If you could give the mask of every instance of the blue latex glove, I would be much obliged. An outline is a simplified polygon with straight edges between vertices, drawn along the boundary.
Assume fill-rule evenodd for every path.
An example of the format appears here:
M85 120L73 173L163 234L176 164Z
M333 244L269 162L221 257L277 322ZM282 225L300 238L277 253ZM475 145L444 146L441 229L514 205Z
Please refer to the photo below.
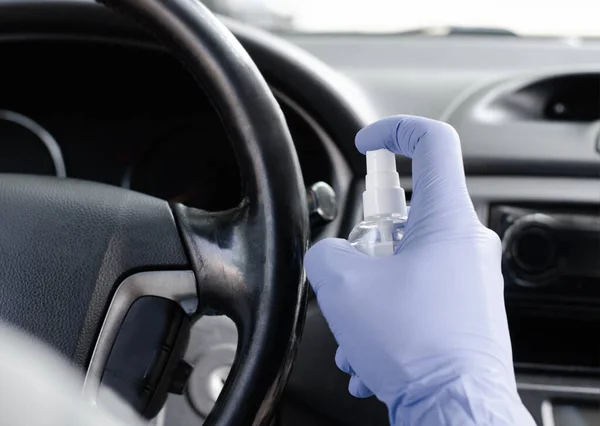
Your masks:
M501 245L497 235L482 225L478 219L466 187L459 137L452 127L444 123L414 116L396 116L381 120L360 131L355 138L359 152L384 148L411 158L413 170L413 194L405 234L394 257L370 257L359 253L344 239L326 239L314 245L306 255L305 267L323 313L339 345L336 360L338 367L351 375L349 389L354 396L365 397L374 394L388 406L391 423L395 425L535 425L533 420L521 402L516 389L510 341L504 304L501 265Z

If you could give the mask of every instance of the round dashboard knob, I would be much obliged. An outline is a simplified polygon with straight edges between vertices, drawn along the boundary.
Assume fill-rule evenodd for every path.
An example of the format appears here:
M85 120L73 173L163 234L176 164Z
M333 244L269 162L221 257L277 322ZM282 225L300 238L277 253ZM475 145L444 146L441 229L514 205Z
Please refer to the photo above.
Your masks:
M544 286L552 283L557 280L558 257L558 247L553 235L554 219L544 214L529 214L518 219L505 231L503 239L503 263L504 269L513 279L517 284L528 287L535 287Z
M337 205L336 194L331 186L324 182L317 182L307 188L307 199L311 228L317 228L324 225L329 222L333 221L337 215Z
M548 230L532 225L532 226L522 229L520 233L514 236L513 240L510 246L512 257L517 265L525 271L532 274L539 274L551 268L556 263L556 247L551 235Z

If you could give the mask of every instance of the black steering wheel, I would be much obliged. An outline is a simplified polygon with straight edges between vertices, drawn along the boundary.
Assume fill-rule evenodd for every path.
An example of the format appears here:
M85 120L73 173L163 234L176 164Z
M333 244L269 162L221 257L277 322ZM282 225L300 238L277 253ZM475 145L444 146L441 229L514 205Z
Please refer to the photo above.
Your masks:
M305 286L302 262L308 239L307 208L298 160L283 114L258 69L231 33L197 0L103 0L106 5L134 19L152 32L190 71L212 101L232 141L243 179L245 195L238 208L220 212L208 212L166 202L127 190L89 182L33 176L3 175L0 179L0 317L48 343L86 372L85 395L96 400L101 397L100 384L125 382L128 378L111 371L118 361L131 361L132 369L144 361L126 352L148 346L154 355L142 381L131 384L137 410L146 415L163 402L167 391L181 381L182 369L178 363L189 326L189 318L173 308L197 296L197 314L222 313L233 319L238 328L239 342L235 364L206 424L223 426L267 424L289 373L304 314ZM152 301L143 306L156 306L149 313L140 306L140 300ZM161 324L161 333L151 334L154 324Z

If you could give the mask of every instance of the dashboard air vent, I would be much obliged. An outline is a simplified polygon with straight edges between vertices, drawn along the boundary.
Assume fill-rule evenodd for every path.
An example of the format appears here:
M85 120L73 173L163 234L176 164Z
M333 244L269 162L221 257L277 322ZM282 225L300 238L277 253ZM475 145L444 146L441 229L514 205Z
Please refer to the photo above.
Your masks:
M518 119L534 119L548 121L579 122L588 122L600 119L600 73L583 73L581 74L559 75L532 82L516 91L504 95L496 100L494 109L502 112L504 116L508 116Z

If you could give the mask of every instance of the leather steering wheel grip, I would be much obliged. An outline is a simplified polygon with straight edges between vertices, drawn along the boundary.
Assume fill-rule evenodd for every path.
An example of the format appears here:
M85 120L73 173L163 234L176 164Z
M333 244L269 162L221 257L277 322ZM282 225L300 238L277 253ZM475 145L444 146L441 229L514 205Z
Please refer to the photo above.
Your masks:
M295 149L283 114L267 84L251 59L235 38L217 18L197 0L98 0L103 4L142 24L184 64L208 95L219 114L234 148L241 171L245 196L239 207L229 212L209 213L178 205L172 206L196 276L201 307L215 309L231 317L237 324L240 337L236 362L218 401L205 424L223 426L267 425L272 416L275 403L282 390L289 373L299 338L304 314L306 290L302 261L308 242L308 219L301 173Z

